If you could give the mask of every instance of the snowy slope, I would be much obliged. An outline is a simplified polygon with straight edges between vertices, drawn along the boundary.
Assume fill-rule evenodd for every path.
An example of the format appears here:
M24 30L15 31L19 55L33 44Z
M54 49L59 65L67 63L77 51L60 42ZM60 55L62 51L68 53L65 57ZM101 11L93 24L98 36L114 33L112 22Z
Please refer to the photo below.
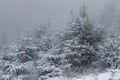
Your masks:
M96 74L91 74L83 76L79 78L70 78L64 77L60 77L49 79L47 80L112 80L110 79L115 80L120 80L120 70L108 70L107 72Z

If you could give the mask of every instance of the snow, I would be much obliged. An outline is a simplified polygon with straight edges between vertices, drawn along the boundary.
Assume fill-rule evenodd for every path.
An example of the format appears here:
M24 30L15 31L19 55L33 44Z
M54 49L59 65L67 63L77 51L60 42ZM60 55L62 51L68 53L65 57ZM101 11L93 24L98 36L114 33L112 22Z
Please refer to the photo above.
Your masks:
M97 74L91 74L83 76L78 78L74 78L62 77L57 77L49 79L46 80L111 80L109 79L116 80L120 80L120 70L114 70L114 72L112 72L111 70L109 71Z

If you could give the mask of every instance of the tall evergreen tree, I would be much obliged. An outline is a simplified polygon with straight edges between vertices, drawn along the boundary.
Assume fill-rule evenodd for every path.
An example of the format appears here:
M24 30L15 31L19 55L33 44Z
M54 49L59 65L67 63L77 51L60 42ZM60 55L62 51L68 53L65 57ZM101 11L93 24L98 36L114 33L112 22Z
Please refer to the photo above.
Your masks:
M96 62L99 58L100 57L99 50L99 44L103 42L104 40L104 31L102 27L100 27L94 23L90 20L88 14L86 10L87 9L85 5L80 9L80 12L77 18L71 19L72 21L69 22L68 25L69 26L68 29L65 30L61 36L60 34L60 42L61 42L59 46L56 50L58 51L56 52L55 52L57 56L57 58L55 57L54 59L56 58L56 60L52 61L55 62L53 61L58 61L57 64L59 63L64 64L70 64L72 68L78 67L79 68L83 67L87 67L87 68L91 66L92 66L93 62ZM59 58L58 56L59 54Z

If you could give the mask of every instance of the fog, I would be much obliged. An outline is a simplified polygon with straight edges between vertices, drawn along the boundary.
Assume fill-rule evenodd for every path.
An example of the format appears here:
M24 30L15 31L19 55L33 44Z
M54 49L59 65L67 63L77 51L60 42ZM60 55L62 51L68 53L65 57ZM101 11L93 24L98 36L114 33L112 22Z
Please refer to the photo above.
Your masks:
M94 17L99 14L101 9L107 4L108 4L110 0L0 0L0 37L1 39L3 35L6 35L7 37L8 42L12 42L16 40L16 36L20 35L24 36L27 34L24 32L33 30L34 28L39 26L40 25L46 25L49 17L51 20L51 24L52 28L57 29L59 29L65 27L67 21L68 21L70 14L70 10L73 10L74 13L78 12L80 7L81 7L84 2L85 2L88 8L88 11L90 15ZM114 0L114 2L117 6L117 3L120 1L118 0Z

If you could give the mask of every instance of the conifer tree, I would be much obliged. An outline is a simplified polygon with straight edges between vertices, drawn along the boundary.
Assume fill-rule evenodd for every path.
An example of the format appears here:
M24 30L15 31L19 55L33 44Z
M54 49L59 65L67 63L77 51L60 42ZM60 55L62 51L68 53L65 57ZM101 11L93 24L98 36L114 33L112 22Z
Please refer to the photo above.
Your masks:
M70 20L73 20L68 23L68 27L62 35L60 35L60 43L61 43L57 49L55 50L58 52L55 52L57 57L54 56L53 61L54 62L59 61L57 62L58 66L60 64L70 64L70 67L74 68L76 67L80 68L83 67L87 67L87 68L91 66L92 66L93 62L96 62L99 58L100 56L98 52L99 52L99 44L103 42L104 40L104 31L102 27L100 27L94 23L90 20L88 14L86 10L87 9L85 5L80 9L80 14L75 18Z

